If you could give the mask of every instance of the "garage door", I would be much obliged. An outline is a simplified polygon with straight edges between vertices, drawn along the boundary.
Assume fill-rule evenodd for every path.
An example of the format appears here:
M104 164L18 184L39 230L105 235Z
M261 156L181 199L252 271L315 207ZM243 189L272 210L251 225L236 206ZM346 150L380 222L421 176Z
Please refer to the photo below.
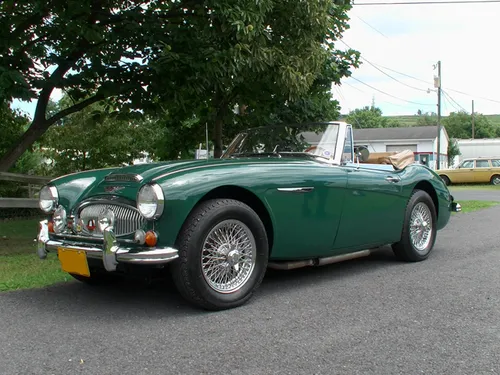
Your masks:
M415 144L408 144L404 145L386 145L386 152L399 152L405 150L410 150L414 152L417 152L417 145Z

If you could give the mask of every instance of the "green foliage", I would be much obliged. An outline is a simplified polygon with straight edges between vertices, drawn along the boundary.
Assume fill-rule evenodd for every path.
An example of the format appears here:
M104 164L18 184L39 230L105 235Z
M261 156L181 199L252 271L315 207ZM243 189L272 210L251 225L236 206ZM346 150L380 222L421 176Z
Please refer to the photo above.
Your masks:
M373 106L366 106L362 108L358 108L350 112L346 118L347 122L353 125L354 128L378 128L393 127L397 127L400 125L397 121L386 118L388 117L383 117L381 109L372 105Z
M146 152L153 156L155 143L157 139L156 123L138 116L130 117L120 117L118 113L109 111L103 103L95 103L79 112L70 115L49 130L43 138L44 154L48 159L52 160L51 175L60 175L85 170L130 164L134 159L144 157ZM57 105L59 111L72 104L69 98L65 95Z
M418 116L417 119L416 126L437 126L437 114L433 113L426 113Z
M448 144L447 152L448 158L448 165L452 165L453 161L455 157L461 155L461 152L459 148L457 140L453 138L450 138Z
M105 98L111 98L113 107L123 112L133 112L140 108L147 113L164 116L165 136L171 137L166 144L173 144L173 139L198 143L207 122L214 131L211 136L220 151L222 144L222 122L231 127L244 122L234 118L232 110L235 104L245 105L250 110L260 111L261 106L274 100L290 115L283 115L277 108L279 118L315 118L320 107L328 106L329 114L335 114L336 104L327 103L324 94L309 91L315 86L323 90L350 73L349 69L358 64L359 53L351 50L342 51L335 49L335 43L347 27L349 5L340 5L343 1L324 0L311 2L297 0L284 2L279 0L183 0L168 2L160 0L109 0L97 2L93 0L4 0L0 6L0 98L38 99L34 121L17 148L12 148L0 161L0 170L5 170L19 155L19 150L25 149L45 133L50 126L65 117ZM50 112L48 106L50 95L55 88L63 89L74 101L72 105L56 112ZM314 116L303 115L313 108ZM316 106L314 96L324 103ZM168 154L177 155L174 149Z
M442 120L442 122L446 128L448 135L454 138L465 139L472 138L472 115L462 111L460 112L453 112L446 118ZM475 130L474 138L491 138L500 137L500 127L492 125L487 117L481 114L474 114Z
M27 128L29 121L20 111L11 109L9 103L3 102L0 105L0 155L12 147ZM23 174L39 174L41 170L41 155L35 147L24 152L11 169L11 172ZM21 188L19 183L13 182L8 182L0 181L0 196L9 197L19 197L26 196L27 190Z
M183 24L167 26L171 40L154 68L163 73L154 85L164 90L152 87L151 91L159 94L154 99L169 111L166 127L175 129L178 124L188 123L190 127L197 127L193 134L198 134L197 142L204 141L204 127L208 122L211 132L210 139L214 141L216 157L225 142L241 127L261 125L265 123L317 117L319 107L328 106L328 112L323 115L337 114L336 103L326 103L325 92L331 90L331 83L339 83L341 78L350 74L349 69L358 63L358 53L351 50L345 52L335 49L335 42L347 27L347 11L350 6L336 6L333 1L304 2L300 1L283 2L272 0L257 1L249 0L211 0L200 4L184 2L174 3L170 5L188 14L196 14ZM232 110L236 104L245 109L245 116L235 116ZM185 139L179 132L175 131L179 138Z

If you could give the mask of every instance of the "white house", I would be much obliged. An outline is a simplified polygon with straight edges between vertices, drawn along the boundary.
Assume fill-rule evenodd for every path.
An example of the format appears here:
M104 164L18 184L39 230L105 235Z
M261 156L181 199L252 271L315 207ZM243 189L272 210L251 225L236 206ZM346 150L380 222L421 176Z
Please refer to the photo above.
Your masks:
M462 160L467 158L484 157L500 157L500 138L492 138L488 139L457 139L457 143L461 154L454 159L454 166L458 165Z
M354 129L353 134L355 146L363 145L367 147L370 152L387 152L400 151L408 149L414 152L416 161L422 162L431 168L436 170L437 148L437 126L410 126L412 127L379 128ZM440 152L440 170L448 167L447 153L449 138L444 127L441 127Z

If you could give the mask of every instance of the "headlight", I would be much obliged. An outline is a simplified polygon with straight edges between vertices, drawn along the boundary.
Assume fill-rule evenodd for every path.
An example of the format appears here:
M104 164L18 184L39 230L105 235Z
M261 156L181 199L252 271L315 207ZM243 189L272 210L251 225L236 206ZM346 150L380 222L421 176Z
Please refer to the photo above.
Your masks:
M55 211L53 217L54 228L54 232L58 234L59 233L63 232L66 226L67 221L66 218L66 212L63 206L59 205Z
M147 219L155 219L161 216L164 206L164 197L163 192L161 188L157 183L145 185L139 190L137 197L137 207L141 214Z
M55 186L45 186L40 190L39 199L39 206L42 211L46 213L50 213L54 211L58 204L58 194L57 190Z

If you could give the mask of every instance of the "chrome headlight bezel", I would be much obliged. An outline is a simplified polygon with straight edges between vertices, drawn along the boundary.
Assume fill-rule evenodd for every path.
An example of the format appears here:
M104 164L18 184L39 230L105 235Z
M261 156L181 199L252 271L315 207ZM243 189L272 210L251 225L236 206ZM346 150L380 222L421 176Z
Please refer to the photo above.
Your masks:
M142 186L138 192L136 200L136 206L138 210L145 219L150 220L155 220L159 218L162 214L164 209L164 196L162 188L156 183L146 184L147 185Z
M51 185L46 185L42 187L39 193L39 207L44 213L49 214L54 212L58 206L59 200L58 192L56 187ZM44 201L47 204L43 204Z
M53 217L53 223L54 233L58 234L62 233L65 229L67 225L67 215L66 211L62 205L59 205L54 212Z

